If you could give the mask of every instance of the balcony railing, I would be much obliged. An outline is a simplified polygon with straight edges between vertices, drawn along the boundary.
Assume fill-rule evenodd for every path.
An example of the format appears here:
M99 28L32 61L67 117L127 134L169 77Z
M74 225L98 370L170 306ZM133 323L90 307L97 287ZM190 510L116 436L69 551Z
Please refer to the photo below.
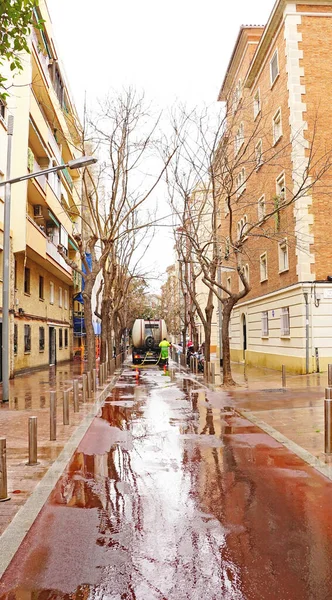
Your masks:
M43 51L41 47L41 45L35 32L32 28L31 38L35 49L44 74L49 84L51 80L49 72L49 58Z
M67 168L66 168L62 170L62 172L71 190L73 189L73 181L71 177ZM64 162L62 158L61 159L61 164L64 164Z
M64 259L60 254L58 251L57 247L51 241L47 240L46 247L46 251L49 256L55 261L64 269L66 270L68 274L72 275L72 268L68 265Z
M28 149L28 171L31 173L37 172L43 170L42 168L36 160L36 159L33 153L29 147ZM46 183L47 179L45 174L44 174L35 178L39 185L40 185L44 192L46 191Z

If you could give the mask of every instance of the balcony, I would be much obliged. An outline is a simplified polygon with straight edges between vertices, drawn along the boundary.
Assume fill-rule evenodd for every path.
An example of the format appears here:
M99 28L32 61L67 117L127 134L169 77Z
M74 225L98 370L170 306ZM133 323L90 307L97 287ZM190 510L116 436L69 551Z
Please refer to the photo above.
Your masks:
M42 168L37 161L30 148L28 148L28 170L30 173L34 173L43 170ZM45 194L46 192L46 187L47 179L45 174L40 175L40 176L33 178L34 181L38 183L38 184L42 189Z
M47 54L43 51L37 35L33 27L32 29L31 36L33 48L34 48L37 59L42 72L47 81L48 85L50 85L51 81L49 72L49 68L50 60Z
M55 244L47 239L46 244L46 253L70 275L72 275L72 268L68 265L67 264L64 259L60 254Z
M48 183L46 193L46 201L49 208L53 213L60 223L63 225L67 232L71 232L73 227L70 219L61 205L60 201L61 185L59 191L59 198L54 191L49 181Z
M35 222L29 217L27 217L27 240L26 242L29 247L42 258L46 259L46 241L47 239L45 234Z

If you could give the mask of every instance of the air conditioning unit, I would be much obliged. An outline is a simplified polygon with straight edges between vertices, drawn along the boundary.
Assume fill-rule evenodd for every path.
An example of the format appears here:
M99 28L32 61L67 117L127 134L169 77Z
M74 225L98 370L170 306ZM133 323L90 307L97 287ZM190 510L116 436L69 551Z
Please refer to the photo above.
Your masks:
M40 205L34 205L34 216L36 217L40 217L44 216L42 214L42 206Z

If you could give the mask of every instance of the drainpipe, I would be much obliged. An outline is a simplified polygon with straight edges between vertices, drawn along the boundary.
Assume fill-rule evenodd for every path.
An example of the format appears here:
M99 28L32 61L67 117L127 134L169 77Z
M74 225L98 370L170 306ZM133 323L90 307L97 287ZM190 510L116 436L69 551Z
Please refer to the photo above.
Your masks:
M306 342L306 374L310 373L309 372L309 338L310 340L309 331L309 308L308 295L308 291L303 291L305 303L305 322Z

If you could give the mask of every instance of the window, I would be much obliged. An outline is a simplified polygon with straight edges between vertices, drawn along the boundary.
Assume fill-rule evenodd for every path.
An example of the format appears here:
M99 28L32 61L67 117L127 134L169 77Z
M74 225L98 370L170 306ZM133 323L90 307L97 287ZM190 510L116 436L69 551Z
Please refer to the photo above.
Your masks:
M39 327L39 350L40 352L44 351L45 347L45 328L43 327Z
M52 282L50 282L50 303L53 304L54 304L54 283Z
M228 260L230 252L230 239L228 236L225 241L225 260Z
M290 334L290 322L289 307L283 307L281 310L281 336L289 336Z
M262 337L267 337L269 334L268 312L269 311L263 311L261 314L262 335Z
M59 287L59 307L62 307L63 301L63 291L61 287Z
M246 232L247 224L247 217L246 215L238 222L237 227L237 237L239 241L242 237L243 240L246 239L245 230Z
M68 348L68 331L67 327L64 331L64 340L65 348Z
M254 118L255 120L261 110L260 95L260 90L258 89L255 94L254 97Z
M30 269L26 267L25 266L24 273L24 293L26 294L30 294Z
M258 201L258 219L260 222L263 218L264 219L266 212L265 199L265 195L264 195L260 197Z
M244 192L246 187L245 178L245 170L243 167L235 179L237 198L239 198L243 192Z
M4 121L5 121L6 111L6 105L4 101L0 98L0 119Z
M235 154L238 152L244 142L244 126L242 122L238 130L237 131L235 138Z
M19 289L17 287L17 261L15 258L14 269L14 286L15 290Z
M30 352L31 350L31 326L29 325L24 325L24 352Z
M283 272L288 270L289 269L288 258L288 248L287 241L286 239L279 242L279 272Z
M239 79L234 91L233 102L233 109L235 113L242 96L242 86L241 79Z
M276 50L274 54L270 63L270 68L271 86L272 86L276 79L279 73L278 55L278 51Z
M244 275L249 285L250 278L249 280L249 266L247 263L244 267Z
M281 109L279 108L275 114L273 118L273 144L276 144L281 137L282 135L282 130L281 113Z
M64 308L67 309L68 309L68 290L64 290Z
M39 299L43 300L44 298L44 278L43 276L39 276Z
M231 292L231 277L228 277L227 279L226 286L227 290Z
M285 178L284 173L277 178L276 183L276 191L279 201L279 205L280 207L284 203L286 198L285 196L286 192L285 183Z
M249 266L247 263L242 269L243 274L248 284L249 284ZM244 288L244 286L241 279L239 277L239 291L242 291Z
M260 280L261 282L266 281L268 277L267 272L267 254L265 253L260 256Z
M14 324L14 341L13 339L14 347L14 355L17 355L18 349L18 325L16 324Z
M63 331L61 327L59 330L59 349L62 349L63 347Z
M263 164L262 153L262 140L259 140L255 147L255 153L256 169L258 170L261 166Z

